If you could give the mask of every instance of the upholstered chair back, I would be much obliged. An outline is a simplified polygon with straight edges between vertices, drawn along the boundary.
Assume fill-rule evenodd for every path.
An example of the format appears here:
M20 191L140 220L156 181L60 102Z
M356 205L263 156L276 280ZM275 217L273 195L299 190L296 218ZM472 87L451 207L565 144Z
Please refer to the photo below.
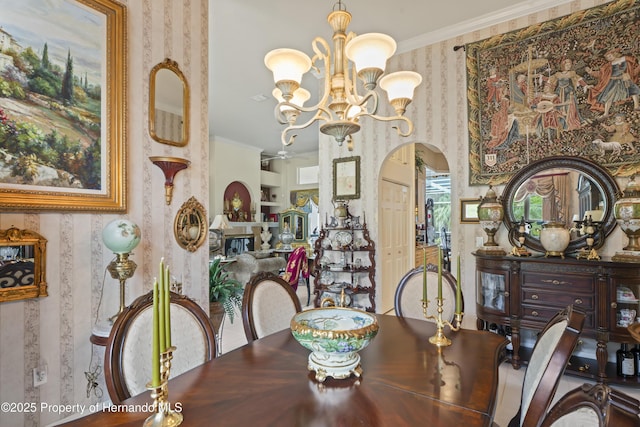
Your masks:
M245 288L242 307L243 325L248 342L252 341L282 330L288 328L293 315L301 310L301 303L290 284L280 277L270 272L264 272L258 274L251 279Z
M117 318L107 342L105 354L105 377L109 394L113 402L117 403L127 398L145 392L147 383L151 380L152 305L152 296L150 292L137 299ZM177 348L173 353L170 375L174 377L213 358L215 354L215 337L212 325L205 311L195 302L182 295L171 293L171 331L172 345Z
M562 376L572 353L575 348L585 320L585 314L570 306L556 314L547 324L539 336L534 348L526 371L522 390L521 405L519 411L509 424L509 427L539 427L545 414L550 406Z
M420 266L409 271L400 281L396 289L395 296L395 312L397 316L419 319L424 320L422 301L423 295L423 276L424 266ZM450 272L443 270L442 277L443 318L447 320L452 321L454 317L456 296L456 288L457 284L456 280ZM429 302L426 315L433 316L437 315L437 302L436 302L438 283L438 267L433 264L426 264L427 293L427 298Z
M640 425L640 401L619 391L605 384L599 383L594 385L585 384L570 391L559 399L545 417L541 427L636 427Z

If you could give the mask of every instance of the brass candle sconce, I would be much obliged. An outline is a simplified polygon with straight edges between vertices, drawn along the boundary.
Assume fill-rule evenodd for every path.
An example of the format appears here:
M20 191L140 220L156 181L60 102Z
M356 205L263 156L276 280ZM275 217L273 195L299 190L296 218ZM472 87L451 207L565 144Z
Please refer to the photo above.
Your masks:
M165 200L167 205L171 204L173 189L173 181L176 174L180 171L187 168L190 164L190 161L185 159L175 157L153 156L148 158L163 171L165 178Z

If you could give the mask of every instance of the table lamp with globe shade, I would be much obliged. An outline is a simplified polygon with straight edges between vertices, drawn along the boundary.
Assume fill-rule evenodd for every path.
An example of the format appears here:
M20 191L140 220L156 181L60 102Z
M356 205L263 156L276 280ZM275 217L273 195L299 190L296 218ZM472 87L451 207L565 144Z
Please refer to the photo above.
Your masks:
M120 304L119 311L113 316L109 320L113 323L120 313L124 312L125 304L124 300L125 296L125 283L128 278L132 277L137 266L135 262L129 259L130 254L140 242L141 236L141 231L137 224L125 219L117 219L107 224L103 230L103 241L106 247L116 254L116 258L106 267L113 279L119 279L120 285Z

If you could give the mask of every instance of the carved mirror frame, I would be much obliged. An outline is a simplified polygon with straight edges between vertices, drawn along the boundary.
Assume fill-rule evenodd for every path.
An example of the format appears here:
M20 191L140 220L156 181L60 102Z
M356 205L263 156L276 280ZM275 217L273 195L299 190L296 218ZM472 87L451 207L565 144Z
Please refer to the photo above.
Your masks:
M27 229L21 230L13 227L6 230L0 230L0 302L20 300L47 296L46 267L46 239L37 233Z
M189 88L187 80L176 62L167 57L163 62L158 64L151 69L149 81L149 132L151 137L157 142L175 146L186 146L189 140ZM161 122L157 116L158 107L157 102L161 100L156 90L163 90L171 89L166 93L167 97L165 102L173 104L179 102L180 94L176 92L179 88L169 88L167 83L162 83L158 85L159 75L162 71L172 72L182 84L182 111L177 110L173 111L166 111L167 120L175 124L177 117L181 115L181 122L179 125L181 129L179 140L170 139L170 135L166 135L159 128ZM173 105L166 109L176 108Z
M174 236L178 244L183 248L191 252L195 252L205 241L208 237L208 221L206 211L204 207L195 197L192 197L184 203L179 210L176 215L174 223Z
M533 162L516 173L507 184L502 194L501 199L504 210L504 226L510 231L514 228L514 224L522 219L515 216L512 208L514 199L519 188L529 180L535 176L551 170L566 169L580 173L585 176L597 186L604 202L604 213L602 219L602 225L600 233L603 233L603 238L599 240L598 248L603 244L606 237L612 232L616 225L614 214L614 204L621 193L615 180L604 168L588 160L577 157L550 157ZM571 240L564 253L570 253L575 252L586 246L586 234ZM545 251L539 239L526 233L524 245L532 250L544 253ZM519 245L516 233L509 232L509 239L512 244Z

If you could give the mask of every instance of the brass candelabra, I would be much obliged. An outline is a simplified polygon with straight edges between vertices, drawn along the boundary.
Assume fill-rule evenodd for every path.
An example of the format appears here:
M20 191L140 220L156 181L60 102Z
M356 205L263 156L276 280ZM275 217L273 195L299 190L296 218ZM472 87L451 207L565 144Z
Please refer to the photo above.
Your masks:
M160 383L157 387L150 383L147 384L146 388L151 391L151 396L154 400L153 406L155 413L148 417L143 424L144 427L172 427L179 426L183 420L183 416L181 413L171 409L171 405L168 399L168 382L171 366L172 354L177 349L173 345L164 352L160 353Z
M444 327L449 326L450 330L454 332L460 330L462 321L464 314L463 312L455 313L455 315L453 323L447 320L443 319L442 312L443 314L443 306L444 298L436 298L437 308L437 315L427 315L427 309L429 304L429 300L422 299L423 313L425 319L435 321L437 329L435 335L429 338L429 342L439 347L451 346L451 340L444 335Z

